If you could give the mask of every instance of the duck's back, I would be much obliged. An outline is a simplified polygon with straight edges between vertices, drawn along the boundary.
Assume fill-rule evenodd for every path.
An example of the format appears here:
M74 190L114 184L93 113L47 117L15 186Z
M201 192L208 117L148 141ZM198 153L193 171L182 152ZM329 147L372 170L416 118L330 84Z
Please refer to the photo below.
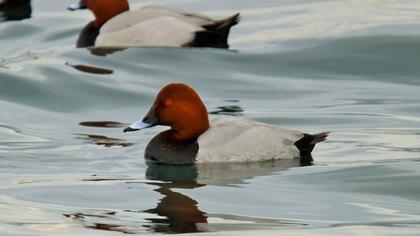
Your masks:
M165 17L169 17L177 19L191 24L198 25L207 25L215 22L211 19L203 15L195 13L180 10L164 6L154 5L144 7L134 10L127 11L118 15L114 17L106 23L101 27L101 33L107 33L122 30L131 27L144 21L151 20L156 18Z
M304 134L298 131L273 126L266 124L238 117L216 116L210 119L211 128L198 138L199 150L197 156L197 162L205 163L206 162L242 162L257 161L279 159L291 159L300 157L300 152L294 143L303 138Z
M100 33L95 42L95 46L100 47L129 47L144 46L167 47L181 47L193 41L195 36L195 32L198 32L201 28L184 22L171 17L160 17L144 21L122 30L105 33Z
M100 47L119 47L142 46L180 47L192 42L196 36L196 33L205 30L202 26L214 24L216 21L200 14L186 12L179 10L161 6L148 6L135 10L131 10L118 15L111 19L101 27L100 33L95 42L95 46Z

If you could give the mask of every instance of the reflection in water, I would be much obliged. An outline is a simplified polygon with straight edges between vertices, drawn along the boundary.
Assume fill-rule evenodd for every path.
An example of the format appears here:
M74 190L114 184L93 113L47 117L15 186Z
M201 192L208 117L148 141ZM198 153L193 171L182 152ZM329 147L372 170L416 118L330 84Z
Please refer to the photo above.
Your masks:
M273 173L286 170L292 167L304 166L311 162L312 156L300 159L279 160L237 163L211 163L192 165L179 166L173 165L152 165L151 163L146 171L146 178L150 180L154 180L166 182L179 183L195 183L217 185L232 185L243 184L247 180L255 177L271 175Z
M209 114L230 115L239 115L237 114L244 111L240 106L236 105L228 105L226 106L221 106L217 107L218 110L213 111L209 112Z
M275 172L283 171L291 167L301 166L300 160L274 160L276 161L244 163L222 163L206 164L183 166L159 165L150 165L146 172L146 178L150 180L158 180L165 183L148 183L159 187L154 190L164 196L155 208L143 212L152 213L166 218L148 218L152 224L144 226L156 232L175 233L187 233L208 231L206 226L207 222L208 214L200 210L197 201L181 193L173 191L173 189L194 189L204 187L208 184L226 185L241 184L246 180L260 176L269 175Z
M193 165L164 165L150 164L146 171L146 178L149 180L156 180L164 182L183 183L191 183L196 181L198 177L198 170L197 166Z
M125 140L114 138L110 138L102 135L84 134L78 134L78 139L81 139L89 141L89 143L92 143L100 146L109 147L119 146L122 147L128 147L133 145L133 143L129 143L124 141Z
M79 125L84 126L93 127L110 128L119 128L124 127L127 125L122 123L113 121L83 121L79 123Z
M75 220L79 221L85 228L100 230L109 231L119 232L127 234L132 234L134 233L130 231L120 227L122 226L118 224L106 223L89 223L86 219L92 218L107 219L107 218L116 214L116 212L112 211L103 211L95 214L86 214L82 213L68 214L62 214L66 217Z
M178 166L164 165L150 165L146 171L146 178L151 181L145 183L156 188L152 190L163 196L154 208L135 210L131 209L111 211L102 211L65 214L63 215L78 222L86 228L132 234L142 233L146 231L162 233L185 233L204 232L218 230L228 230L236 227L240 229L265 229L271 227L295 227L305 226L306 224L290 220L270 219L208 213L200 210L198 201L183 193L174 190L179 189L194 189L203 188L209 185L236 185L245 184L247 180L260 176L265 176L301 165L300 160L277 160L273 161L246 163L220 163ZM138 187L144 189L144 181L139 182L132 180L125 182L130 189ZM209 223L209 218L218 219L218 223ZM235 225L223 222L235 221ZM112 179L103 179L107 181L112 181ZM94 181L102 181L102 178Z
M72 65L68 63L66 63L66 65L74 68L82 72L94 74L112 74L114 71L110 69L104 68L95 67L91 66L78 64L79 65Z
M156 180L166 182L164 183L150 183L150 185L158 186L158 188L153 190L165 196L160 201L155 208L144 211L145 212L155 214L166 218L147 218L152 223L144 226L155 232L174 233L189 233L203 231L199 229L198 224L207 224L207 218L204 211L203 213L198 207L198 202L191 198L183 194L171 190L175 188L180 189L193 189L205 186L205 184L200 184L196 182L198 175L198 170L197 166L193 165L174 166L168 165L150 165L146 172L146 178L150 180Z
M198 224L207 224L207 216L198 207L198 202L191 198L183 194L171 190L174 188L195 189L206 185L194 183L196 182L192 182L188 183L158 183L153 184L160 187L154 190L164 196L160 201L155 208L143 211L145 212L158 215L165 218L147 218L151 223L143 226L155 232L174 233L186 233L199 232L201 231Z
M32 10L30 0L3 0L5 1L0 1L0 22L2 21L6 21L21 20L32 17L31 16Z
M110 55L116 52L125 50L127 48L110 47L92 47L87 49L94 55L99 56L105 56Z

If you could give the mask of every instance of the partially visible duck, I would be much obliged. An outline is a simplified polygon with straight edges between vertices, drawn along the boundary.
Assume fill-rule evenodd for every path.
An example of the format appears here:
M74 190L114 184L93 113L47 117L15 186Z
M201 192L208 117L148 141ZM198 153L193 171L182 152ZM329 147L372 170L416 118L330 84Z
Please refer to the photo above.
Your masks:
M199 96L192 88L185 84L173 83L162 88L147 115L140 121L134 123L125 129L124 132L140 130L158 125L170 126L171 129L161 132L150 141L145 150L145 157L147 162L162 164L188 164L212 162L244 162L283 159L292 159L311 155L314 145L327 139L328 131L312 135L289 129L277 127L271 125L237 117L217 116L209 118L206 108Z
M95 16L95 20L86 25L80 34L77 43L77 47L87 47L91 46L102 47L126 47L145 46L168 47L210 47L227 48L228 44L227 40L231 27L237 24L239 20L239 14L233 15L225 19L219 20L215 20L203 15L162 6L148 6L135 10L129 10L129 5L127 0L82 0L77 4L73 4L68 9L73 10L87 8L91 10Z
M29 0L0 0L0 22L3 21L8 21L21 20L32 17L31 16L32 10L31 5L31 1Z

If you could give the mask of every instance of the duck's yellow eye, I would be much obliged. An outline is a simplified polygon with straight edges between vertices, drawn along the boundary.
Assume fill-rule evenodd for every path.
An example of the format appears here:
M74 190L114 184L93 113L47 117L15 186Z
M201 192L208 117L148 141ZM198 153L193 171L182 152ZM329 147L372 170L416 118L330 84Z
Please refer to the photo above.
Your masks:
M164 105L167 106L171 106L173 104L173 100L171 99L165 99L164 101Z

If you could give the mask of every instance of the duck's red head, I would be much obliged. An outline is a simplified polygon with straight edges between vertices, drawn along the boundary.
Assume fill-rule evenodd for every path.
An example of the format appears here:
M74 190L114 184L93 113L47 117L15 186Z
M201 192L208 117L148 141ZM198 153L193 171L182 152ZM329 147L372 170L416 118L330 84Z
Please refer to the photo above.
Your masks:
M124 130L124 132L130 131L134 131L158 125L170 126L173 138L179 140L188 140L196 138L207 130L209 127L208 113L204 105L199 96L192 88L185 84L177 83L173 83L167 85L161 89L153 105L146 116L140 121L133 124Z
M87 8L91 10L95 16L94 23L95 27L99 28L106 22L113 17L121 13L129 10L129 4L127 0L82 0L77 4L72 5L68 8L71 10L75 10L80 9Z

